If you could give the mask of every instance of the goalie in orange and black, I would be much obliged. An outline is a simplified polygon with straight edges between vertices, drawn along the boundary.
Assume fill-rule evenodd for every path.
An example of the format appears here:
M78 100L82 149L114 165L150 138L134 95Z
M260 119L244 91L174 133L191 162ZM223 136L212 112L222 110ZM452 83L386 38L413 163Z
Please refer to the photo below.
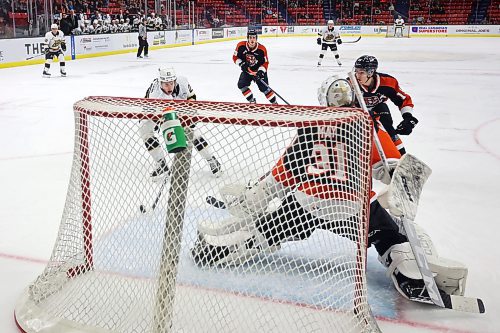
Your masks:
M261 82L262 80L267 84L269 84L267 71L269 62L268 63L267 49L261 44L257 42L257 34L255 30L249 28L247 35L247 40L239 42L237 45L233 55L233 62L241 68L241 73L238 82L238 87L241 91L244 97L251 103L256 103L256 100L250 88L251 81L255 81L260 91L264 93L267 99L273 104L277 104L276 96L272 89L271 89Z
M380 122L376 119L373 123L387 160L389 170L378 170L381 160L374 145L358 144L353 145L348 142L362 142L361 138L370 135L370 131L354 121L341 122L332 126L302 127L297 130L297 135L270 172L246 187L228 183L227 190L223 187L220 191L224 198L224 207L232 216L216 223L208 220L198 222L198 238L191 252L193 259L198 266L235 266L244 264L259 256L278 252L282 244L291 241L307 240L317 229L329 231L360 244L367 237L368 246L373 245L379 255L379 260L386 268L397 290L409 300L427 303L432 303L406 234L399 227L397 218L390 215L382 204L387 201L387 197L379 197L371 190L367 235L361 233L366 207L363 203L368 195L366 186L371 185L370 172L361 166L371 164L373 170L372 177L391 186L391 169L399 162L401 155ZM429 236L420 226L416 225L418 239L426 246L426 256L440 291L447 294L464 295L467 267L461 263L439 257ZM331 107L352 106L354 97L350 84L347 80L332 76L323 83L318 93L320 104Z

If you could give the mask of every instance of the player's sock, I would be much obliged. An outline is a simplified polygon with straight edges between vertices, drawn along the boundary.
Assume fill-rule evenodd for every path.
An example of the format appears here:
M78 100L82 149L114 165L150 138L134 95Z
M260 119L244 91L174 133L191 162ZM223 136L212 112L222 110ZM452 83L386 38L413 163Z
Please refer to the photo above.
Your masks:
M241 91L243 95L247 100L248 102L252 103L256 103L256 101L251 90L247 87L243 87L245 88L241 88Z
M50 68L50 64L46 63L45 64L43 73L43 77L49 77L52 75L49 72Z

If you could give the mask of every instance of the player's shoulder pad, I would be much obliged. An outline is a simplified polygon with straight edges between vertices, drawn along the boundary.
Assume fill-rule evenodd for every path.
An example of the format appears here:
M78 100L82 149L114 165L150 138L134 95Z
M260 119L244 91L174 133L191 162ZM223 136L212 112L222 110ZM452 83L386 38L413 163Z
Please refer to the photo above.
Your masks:
M246 47L246 43L248 42L245 41L241 41L237 44L236 48L239 48L243 46Z
M389 74L381 73L378 72L377 74L379 75L380 81L380 85L383 86L388 86L394 88L395 88L399 85L397 79L390 75Z
M258 45L257 49L259 49L263 51L265 52L263 53L267 53L267 50L265 46L260 43L258 43Z
M184 76L180 76L178 75L176 80L178 85L182 86L186 86L190 84L189 83L186 77Z

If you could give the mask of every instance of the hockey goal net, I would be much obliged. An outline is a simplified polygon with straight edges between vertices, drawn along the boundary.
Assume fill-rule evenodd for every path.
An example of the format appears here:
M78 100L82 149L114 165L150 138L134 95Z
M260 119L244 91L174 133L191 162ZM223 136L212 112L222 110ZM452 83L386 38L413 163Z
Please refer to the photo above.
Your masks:
M365 274L371 170L370 166L371 122L361 110L317 107L242 104L236 103L172 101L105 97L89 97L74 104L75 126L75 142L72 171L62 220L51 258L45 269L27 289L16 306L15 317L19 328L26 332L315 332L370 332L379 330L368 305ZM309 221L302 219L303 234L277 227L271 237L287 231L293 239L283 240L275 251L263 251L238 266L195 264L191 250L198 238L198 225L202 222L216 225L230 215L229 211L207 204L207 196L220 197L218 190L226 184L245 184L268 173L301 132L308 131L321 134L305 136L309 141L293 154L305 154L308 148L314 151L302 170L306 179L312 173L327 182L335 181L337 185L321 191L335 200L325 200L330 217L328 225L307 226ZM190 143L193 125L211 145L224 170L220 177L213 176L206 162L189 143L188 149L169 155L170 176L165 183L152 183L149 174L154 165L138 132L139 122L148 119L159 122L166 109L176 111ZM266 214L277 211L280 200L266 210ZM155 209L150 206L162 191ZM296 186L290 195L305 189ZM145 213L139 209L142 204L146 207Z
M409 38L410 36L410 27L406 25L404 27L400 28L396 28L395 25L388 25L387 28L386 33L386 37L389 38Z

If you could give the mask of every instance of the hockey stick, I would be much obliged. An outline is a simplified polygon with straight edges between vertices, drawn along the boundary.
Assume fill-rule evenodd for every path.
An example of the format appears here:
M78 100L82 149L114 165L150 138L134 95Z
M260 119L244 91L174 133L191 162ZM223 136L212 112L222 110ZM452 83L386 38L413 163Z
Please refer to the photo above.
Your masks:
M343 41L342 44L349 43L356 43L361 40L361 36L359 36L356 40L348 41Z
M224 201L221 200L209 195L209 196L206 197L206 202L210 205L218 209L227 209L227 207Z
M164 189L169 177L166 175L163 181L159 191L150 209L154 211L160 199ZM145 205L141 204L139 208L141 213L145 214L147 210L146 211Z
M289 103L280 95L266 83L263 79L259 78L257 78L259 81L269 89L273 91L280 99L288 105L290 105L290 103Z
M430 168L413 156L410 155L402 158L403 163L399 164L394 173L390 184L396 184L393 198L397 200L398 207L403 213L401 218L408 240L413 252L427 291L432 302L436 305L445 308L468 312L484 313L484 305L481 299L453 295L449 295L439 290L428 262L417 235L415 228L412 223L415 217L418 202L423 185L427 179L431 172ZM349 77L360 105L364 112L369 113L353 70L351 71ZM389 169L386 157L376 132L375 127L373 127L373 136L376 148L381 158L385 172L389 173ZM405 161L414 169L406 175L400 167ZM407 175L414 176L412 179L407 179Z
M30 60L41 56L45 56L45 53L41 53L43 54L39 54L31 57L26 58L26 60Z

